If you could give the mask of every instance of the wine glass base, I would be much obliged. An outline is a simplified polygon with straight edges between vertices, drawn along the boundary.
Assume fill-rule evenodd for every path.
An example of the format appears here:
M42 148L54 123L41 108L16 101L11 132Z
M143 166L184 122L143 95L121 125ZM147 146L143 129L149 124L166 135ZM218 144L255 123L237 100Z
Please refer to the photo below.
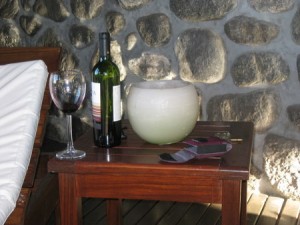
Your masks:
M56 158L63 160L65 159L66 160L81 159L85 157L86 155L87 154L84 151L80 150L73 149L75 150L69 151L66 150L62 151L56 153Z

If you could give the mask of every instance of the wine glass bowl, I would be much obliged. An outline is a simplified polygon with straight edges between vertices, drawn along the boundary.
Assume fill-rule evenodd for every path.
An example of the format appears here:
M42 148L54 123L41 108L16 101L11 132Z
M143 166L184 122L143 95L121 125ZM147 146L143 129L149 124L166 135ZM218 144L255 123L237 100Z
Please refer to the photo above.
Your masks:
M71 113L77 112L84 99L86 91L86 84L84 76L80 70L72 69L74 70L67 70L54 72L50 74L49 84L50 92L53 101L56 107L61 111L66 114L67 118L67 123L68 143L66 149L56 154L56 157L60 159L79 159L85 157L86 153L84 151L75 149L73 145L72 130L72 117Z
M50 79L50 84L51 82L50 89L51 96L57 108L66 114L71 113L77 111L81 104L85 96L86 88L84 77L83 75L79 75L80 71L78 70L69 70L65 71L61 71L52 73Z

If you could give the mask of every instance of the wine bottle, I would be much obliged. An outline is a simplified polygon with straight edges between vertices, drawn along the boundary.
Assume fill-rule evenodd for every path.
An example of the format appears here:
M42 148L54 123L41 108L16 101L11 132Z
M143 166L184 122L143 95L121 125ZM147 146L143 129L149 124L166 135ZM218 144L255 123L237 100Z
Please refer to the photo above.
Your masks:
M112 61L110 53L110 37L109 33L105 32L99 34L99 40L100 54L99 61L94 67L92 71L92 102L93 126L94 142L96 146L103 147L110 147L118 145L121 143L121 101L120 78L120 73L118 68L116 64Z

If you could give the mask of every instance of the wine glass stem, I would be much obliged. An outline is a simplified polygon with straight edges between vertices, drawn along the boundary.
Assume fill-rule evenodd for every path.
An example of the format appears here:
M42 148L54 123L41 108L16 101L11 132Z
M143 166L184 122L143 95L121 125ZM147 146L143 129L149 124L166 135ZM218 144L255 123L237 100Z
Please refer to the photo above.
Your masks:
M74 148L73 142L72 131L72 116L71 114L67 114L67 134L68 138L67 149L68 152L74 152L75 149Z

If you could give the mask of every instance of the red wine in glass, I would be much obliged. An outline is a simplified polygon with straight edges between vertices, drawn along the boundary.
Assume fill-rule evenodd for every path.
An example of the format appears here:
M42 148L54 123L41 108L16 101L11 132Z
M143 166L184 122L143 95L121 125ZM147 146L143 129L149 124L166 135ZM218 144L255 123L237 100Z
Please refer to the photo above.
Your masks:
M66 103L62 105L61 110L62 112L66 114L70 114L76 112L80 106L80 104L79 104Z

